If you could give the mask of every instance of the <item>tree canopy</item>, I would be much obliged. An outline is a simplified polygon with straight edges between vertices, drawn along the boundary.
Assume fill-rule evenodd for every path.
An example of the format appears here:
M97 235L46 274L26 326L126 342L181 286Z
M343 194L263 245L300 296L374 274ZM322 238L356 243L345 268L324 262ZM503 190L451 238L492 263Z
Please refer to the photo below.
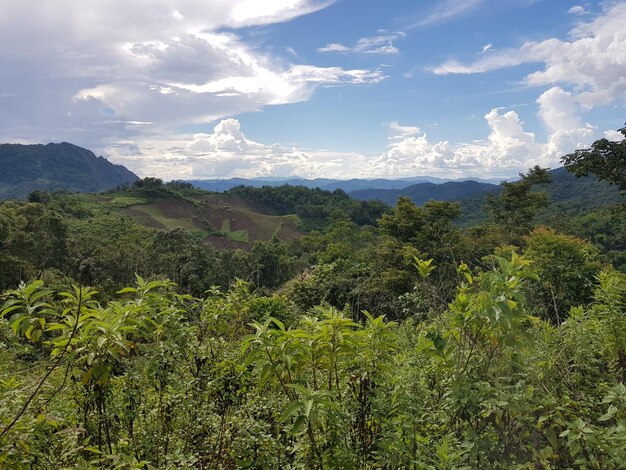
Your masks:
M591 148L578 150L562 157L562 162L567 169L577 176L586 176L593 173L599 180L608 182L613 185L617 185L621 192L626 195L626 126L618 130L625 137L620 141L613 141L603 138L596 141L592 144Z

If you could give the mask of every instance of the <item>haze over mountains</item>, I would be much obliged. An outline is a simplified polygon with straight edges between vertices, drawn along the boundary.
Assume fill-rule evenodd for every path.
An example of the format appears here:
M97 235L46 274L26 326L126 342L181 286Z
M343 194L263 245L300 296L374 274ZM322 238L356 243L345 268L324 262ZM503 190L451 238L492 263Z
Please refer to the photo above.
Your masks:
M135 181L139 177L121 165L116 165L86 149L66 142L43 145L0 144L0 199L25 197L34 190L52 191L63 190L74 192L97 192ZM334 191L340 189L360 200L377 199L392 205L399 195L407 195L422 203L429 199L452 200L471 194L496 190L499 180L474 181L469 179L451 181L437 177L417 176L403 179L356 179L344 180L323 178L311 179L292 177L239 178L187 181L201 189L217 192L224 192L241 185L254 187L290 185Z
M490 179L486 180L473 178L467 178L455 180L426 176L417 176L408 178L388 179L381 178L377 179L351 179L347 180L323 178L310 179L295 177L287 177L281 178L275 177L241 178L197 180L187 180L199 188L211 191L223 192L237 186L250 186L254 187L271 186L280 186L286 184L293 186L302 186L332 191L340 189L348 193L355 191L375 189L385 190L390 189L402 189L418 183L429 183L438 184L453 181L459 182L466 181L476 181L484 183L499 184L501 179Z
M0 199L24 197L36 190L52 191L63 190L74 192L98 192L138 180L138 176L121 165L116 165L86 149L68 143L52 144L44 145L0 144ZM378 200L393 206L399 197L406 196L419 206L431 199L445 201L461 201L464 212L471 213L482 206L486 194L500 191L499 181L489 180L448 180L432 177L419 176L410 178L394 179L357 179L343 180L322 178L308 179L293 177L282 178L272 177L246 179L241 178L187 181L201 189L217 192L224 192L238 186L249 186L254 187L291 185L333 191L339 189L358 200ZM563 168L551 169L552 181L546 188L555 203L566 204L569 208L582 207L590 208L618 202L620 198L619 193L615 188L597 181L594 177L576 178Z

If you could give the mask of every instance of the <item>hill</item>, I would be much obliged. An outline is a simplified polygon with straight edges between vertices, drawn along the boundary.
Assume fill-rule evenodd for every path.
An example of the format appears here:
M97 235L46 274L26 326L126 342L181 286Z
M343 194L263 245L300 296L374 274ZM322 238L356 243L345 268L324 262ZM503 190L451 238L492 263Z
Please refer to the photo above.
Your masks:
M285 184L281 186L271 186L267 185L259 187L238 186L229 190L225 193L243 198L244 200L260 204L277 215L295 214L299 217L302 227L309 230L323 229L334 219L345 217L358 225L376 225L376 222L389 207L379 201L359 201L352 198L343 190L337 189L332 191Z
M52 143L45 145L0 144L0 199L23 197L36 190L52 191L63 190L74 192L95 192L104 190L137 180L137 176L123 166L112 164L102 156L98 157L89 150L65 142L58 144Z
M559 210L566 211L570 215L577 215L586 210L592 210L622 202L619 190L614 186L604 182L600 182L595 176L590 176L578 178L568 171L563 167L549 171L553 180L543 188L550 194L552 203L559 208Z
M546 191L550 198L550 204L538 212L538 222L547 223L566 216L577 217L589 212L612 207L622 202L619 192L614 186L599 181L593 176L578 178L570 173L565 168L561 167L550 171L551 182L537 187L537 190ZM486 192L477 192L458 199L461 206L461 216L458 223L467 226L486 221L489 216L482 209L485 203ZM498 192L502 189L498 186L494 191Z
M154 229L166 230L182 229L218 248L246 248L255 241L268 241L275 237L281 240L287 240L300 236L303 232L299 230L297 217L290 216L272 215L263 206L234 195L212 193L183 186L176 182L164 184L157 180L148 178L138 181L128 188L97 194L53 194L48 204L71 216L79 226L85 220L92 228L100 220L107 220L111 217L132 220L135 224Z
M470 181L456 181L437 184L431 182L419 183L400 189L374 189L353 191L349 193L351 197L361 200L370 200L374 199L379 200L387 204L393 205L399 197L404 196L409 197L416 205L421 205L431 199L443 201L458 200L477 193L483 194L498 191L498 186L493 184Z

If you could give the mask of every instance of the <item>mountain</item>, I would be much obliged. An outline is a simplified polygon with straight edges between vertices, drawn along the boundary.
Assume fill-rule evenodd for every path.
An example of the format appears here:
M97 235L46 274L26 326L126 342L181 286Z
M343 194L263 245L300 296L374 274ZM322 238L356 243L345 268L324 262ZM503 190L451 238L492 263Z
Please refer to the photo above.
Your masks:
M594 176L578 178L561 166L550 171L551 183L540 186L537 190L544 190L549 193L552 204L569 212L584 209L594 209L615 204L621 202L621 197L617 188L606 183L598 181ZM425 183L420 183L399 189L372 189L349 191L348 194L355 199L364 200L376 199L391 205L395 204L398 197L405 196L410 197L412 201L419 205L430 199L439 200L448 200L471 201L473 205L483 200L487 193L500 191L500 186L482 181L464 180L466 181L452 181L439 184Z
M400 189L418 182L424 182L439 183L445 181L432 177L415 177L417 178L392 180L386 179L362 179L336 180L332 181L321 187L321 189L330 190L341 189L348 193L359 190L376 189Z
M129 183L139 179L136 175L121 165L116 165L86 149L65 142L57 144L53 143L45 145L0 144L0 199L23 197L36 190L65 190L73 192L96 192L112 188L124 183Z
M469 181L455 181L436 184L429 182L416 184L400 189L373 189L352 191L348 193L353 198L361 200L370 200L374 199L382 201L390 205L394 205L398 198L402 196L408 197L419 206L431 199L443 201L458 200L477 193L483 194L498 191L499 186L493 184L474 181Z

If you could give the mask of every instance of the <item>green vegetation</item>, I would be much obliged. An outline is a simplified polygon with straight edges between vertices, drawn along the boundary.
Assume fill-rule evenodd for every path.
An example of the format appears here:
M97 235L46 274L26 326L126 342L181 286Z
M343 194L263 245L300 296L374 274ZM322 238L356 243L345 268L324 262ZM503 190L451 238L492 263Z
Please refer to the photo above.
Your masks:
M231 219L224 219L220 232L230 239L235 241L248 242L249 240L249 235L247 230L238 230L232 231L230 225Z
M301 186L284 185L277 187L268 186L258 187L238 186L227 191L228 194L235 195L250 201L254 201L269 209L274 213L281 215L294 214L299 215L304 229L320 229L327 226L329 219L344 215L358 225L375 225L377 220L387 208L385 204L378 201L357 201L353 199L340 189L329 191Z
M549 216L547 171L536 168L491 196L479 223L462 226L463 204L430 200L421 207L402 197L393 208L354 201L342 194L292 187L237 189L226 195L202 192L184 183L146 179L108 193L83 195L35 193L26 201L6 201L0 209L0 468L225 468L302 469L623 468L626 451L626 286L623 206L582 208ZM296 231L292 211L303 226L319 228L306 233Z
M576 176L587 176L590 174L596 175L599 180L607 182L612 185L616 185L623 194L626 194L626 127L619 130L625 138L621 141L610 141L604 138L595 142L590 149L578 150L563 157L563 162L566 168Z
M458 267L462 280L448 309L430 320L397 324L364 312L362 322L354 321L348 312L319 306L304 316L295 315L288 297L255 295L241 282L224 292L214 289L203 299L177 294L171 282L137 280L136 286L122 289L114 302L98 303L95 291L82 287L66 292L47 290L41 281L6 292L2 312L3 366L0 411L4 425L0 450L3 465L12 467L137 468L213 468L393 468L576 467L592 465L617 469L623 462L626 439L623 422L626 404L623 307L626 278L612 271L602 272L591 304L573 309L568 319L556 327L530 314L524 293L527 284L538 278L528 260L516 256L494 259L496 267L475 276L464 263Z
M150 202L150 199L145 197L125 195L117 196L110 200L110 204L118 208L124 208L133 206L141 204L145 204Z

